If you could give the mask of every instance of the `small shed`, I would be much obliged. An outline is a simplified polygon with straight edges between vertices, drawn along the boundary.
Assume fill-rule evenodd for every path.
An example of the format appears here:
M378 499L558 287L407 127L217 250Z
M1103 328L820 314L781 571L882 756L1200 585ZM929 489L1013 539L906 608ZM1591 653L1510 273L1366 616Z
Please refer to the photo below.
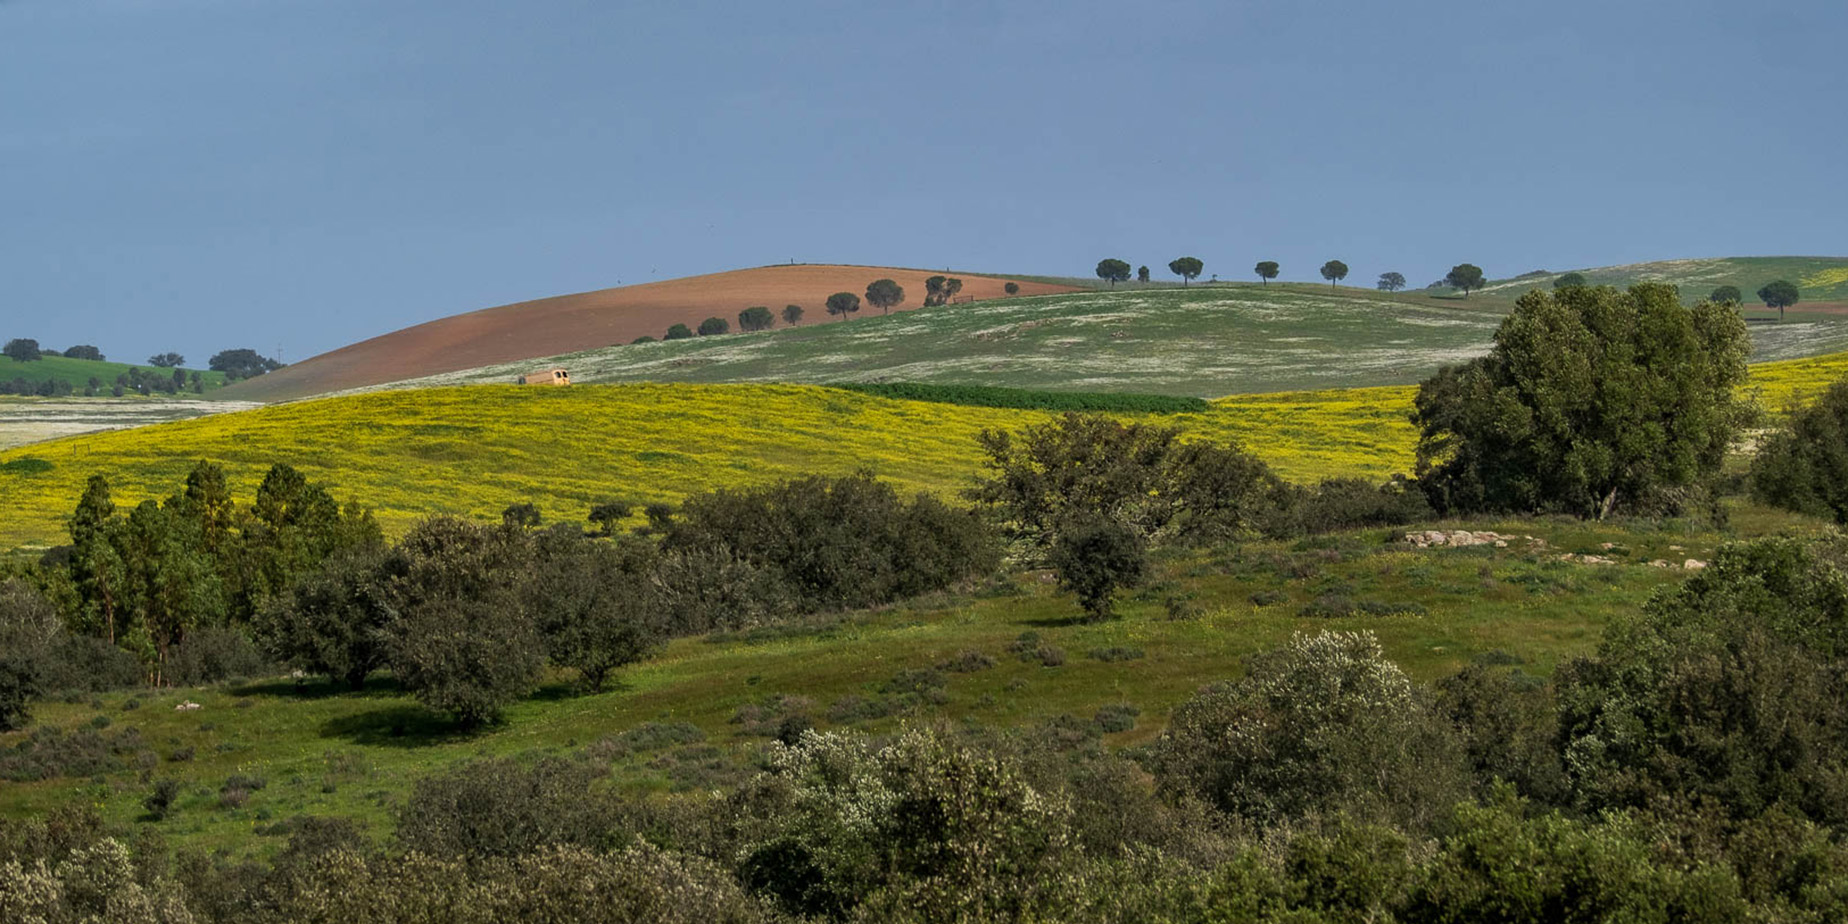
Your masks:
M569 373L563 368L554 368L537 372L528 373L519 377L518 384L523 385L539 385L566 386L570 384Z

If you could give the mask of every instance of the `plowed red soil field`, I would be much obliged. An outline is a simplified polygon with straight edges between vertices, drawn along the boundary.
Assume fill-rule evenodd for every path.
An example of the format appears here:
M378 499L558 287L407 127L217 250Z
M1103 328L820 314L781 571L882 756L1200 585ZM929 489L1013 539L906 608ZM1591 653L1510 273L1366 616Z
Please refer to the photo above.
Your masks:
M766 306L780 317L785 304L804 307L803 325L838 322L827 314L823 303L830 294L844 291L863 296L869 282L891 277L905 290L906 301L893 310L906 310L922 306L926 279L937 271L840 265L780 265L718 273L522 302L443 318L368 339L303 361L219 392L225 399L279 401L482 366L627 343L643 334L659 338L669 326L681 322L694 329L705 318L718 316L736 326L737 313L750 306ZM1002 298L1007 278L950 273L965 283L958 297ZM1020 294L1033 295L1078 291L1068 286L1019 280ZM863 304L860 316L879 312Z

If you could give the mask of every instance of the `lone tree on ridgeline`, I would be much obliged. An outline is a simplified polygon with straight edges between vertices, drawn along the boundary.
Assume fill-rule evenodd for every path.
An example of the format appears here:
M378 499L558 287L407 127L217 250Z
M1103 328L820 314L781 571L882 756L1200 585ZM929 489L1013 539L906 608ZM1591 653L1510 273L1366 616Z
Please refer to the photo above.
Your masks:
M1141 283L1148 283L1150 280L1150 270L1148 266L1142 265L1137 268L1137 281Z
M760 306L754 306L741 311L738 316L739 330L747 332L761 331L771 329L775 323L775 316L768 307Z
M1552 284L1555 289L1562 289L1579 286L1585 286L1588 282L1583 274L1576 272L1568 272L1557 277Z
M789 304L782 311L783 320L790 325L797 325L805 312L801 305Z
M1119 282L1126 281L1131 277L1131 266L1126 262L1112 257L1101 261L1097 264L1096 273L1098 277L1107 281L1113 286Z
M1721 285L1713 290L1709 296L1709 300L1717 303L1738 305L1742 300L1742 292L1737 286L1729 285Z
M1405 287L1406 280L1402 273L1394 272L1387 272L1380 275L1377 285L1378 289L1390 292L1395 292Z
M860 311L861 302L860 297L850 292L838 292L829 296L826 302L826 310L830 315L843 316Z
M1266 286L1269 280L1278 277L1280 270L1280 264L1275 261L1262 261L1255 264L1254 271Z
M27 338L16 338L7 342L0 353L17 362L27 362L39 360L42 354L39 344L36 340Z
M1446 514L1484 511L1559 512L1600 519L1619 511L1674 514L1707 502L1726 453L1747 418L1748 408L1734 393L1745 378L1749 339L1740 313L1709 301L1684 307L1673 285L1646 282L1621 291L1606 286L1527 291L1498 329L1490 354L1464 365L1447 367L1419 386L1413 421L1420 427L1417 479L1435 508Z
M1800 292L1794 284L1784 280L1771 282L1757 291L1757 297L1769 308L1777 308L1780 313L1780 320L1784 320L1786 308L1799 303Z
M1454 266L1446 275L1444 282L1454 288L1462 290L1466 298L1472 290L1482 288L1485 283L1485 277L1481 268L1472 264L1465 263Z
M1348 265L1338 260L1330 260L1321 267L1320 273L1323 278L1331 283L1331 288L1340 280L1345 278L1349 271Z
M172 368L184 365L186 357L176 352L167 352L150 356L147 364L161 368Z
M1171 272L1181 277L1185 287L1192 278L1196 278L1203 270L1203 262L1197 258L1189 256L1184 256L1171 261L1168 266Z

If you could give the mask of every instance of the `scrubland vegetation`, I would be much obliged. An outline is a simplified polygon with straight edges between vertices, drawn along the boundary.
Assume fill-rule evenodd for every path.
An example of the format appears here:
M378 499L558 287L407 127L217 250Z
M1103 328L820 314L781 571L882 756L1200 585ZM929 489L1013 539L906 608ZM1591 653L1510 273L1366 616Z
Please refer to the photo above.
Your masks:
M783 389L791 402L849 402L856 424L928 420L941 444L906 446L914 473L939 457L939 485L850 470L855 426L816 431L836 454L802 472L767 465L667 497L611 489L567 505L508 490L493 522L427 515L399 530L371 510L377 478L324 487L283 465L246 490L231 469L194 460L138 507L116 509L111 476L92 478L68 521L69 546L19 560L0 590L0 715L22 727L1 739L0 912L49 920L1381 921L1834 921L1848 914L1848 544L1836 528L1843 388L1801 402L1836 360L1747 372L1745 330L1736 315L1644 284L1625 292L1571 285L1522 297L1484 359L1446 370L1386 405L1397 466L1280 465L1300 395L1215 404L1206 412L1098 415L908 404L824 389ZM735 406L704 403L708 427L751 418ZM1764 426L1750 470L1727 451ZM399 394L309 405L379 409ZM746 431L732 444L794 453Z

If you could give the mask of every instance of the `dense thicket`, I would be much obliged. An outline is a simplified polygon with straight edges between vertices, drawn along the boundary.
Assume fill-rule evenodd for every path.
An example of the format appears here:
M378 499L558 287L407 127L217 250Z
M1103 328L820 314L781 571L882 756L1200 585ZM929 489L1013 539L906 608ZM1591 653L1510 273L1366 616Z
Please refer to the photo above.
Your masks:
M1499 328L1490 354L1465 365L1446 368L1420 386L1415 403L1420 434L1418 481L1439 511L1553 511L1600 518L1615 512L1678 512L1701 503L1747 413L1734 391L1745 378L1749 343L1742 318L1733 307L1706 302L1685 308L1673 286L1645 282L1622 292L1609 287L1571 287L1527 292Z
M1848 525L1848 382L1839 382L1828 389L1815 403L1793 411L1787 424L1764 440L1752 464L1751 483L1753 496L1762 502L1799 512L1833 519Z

